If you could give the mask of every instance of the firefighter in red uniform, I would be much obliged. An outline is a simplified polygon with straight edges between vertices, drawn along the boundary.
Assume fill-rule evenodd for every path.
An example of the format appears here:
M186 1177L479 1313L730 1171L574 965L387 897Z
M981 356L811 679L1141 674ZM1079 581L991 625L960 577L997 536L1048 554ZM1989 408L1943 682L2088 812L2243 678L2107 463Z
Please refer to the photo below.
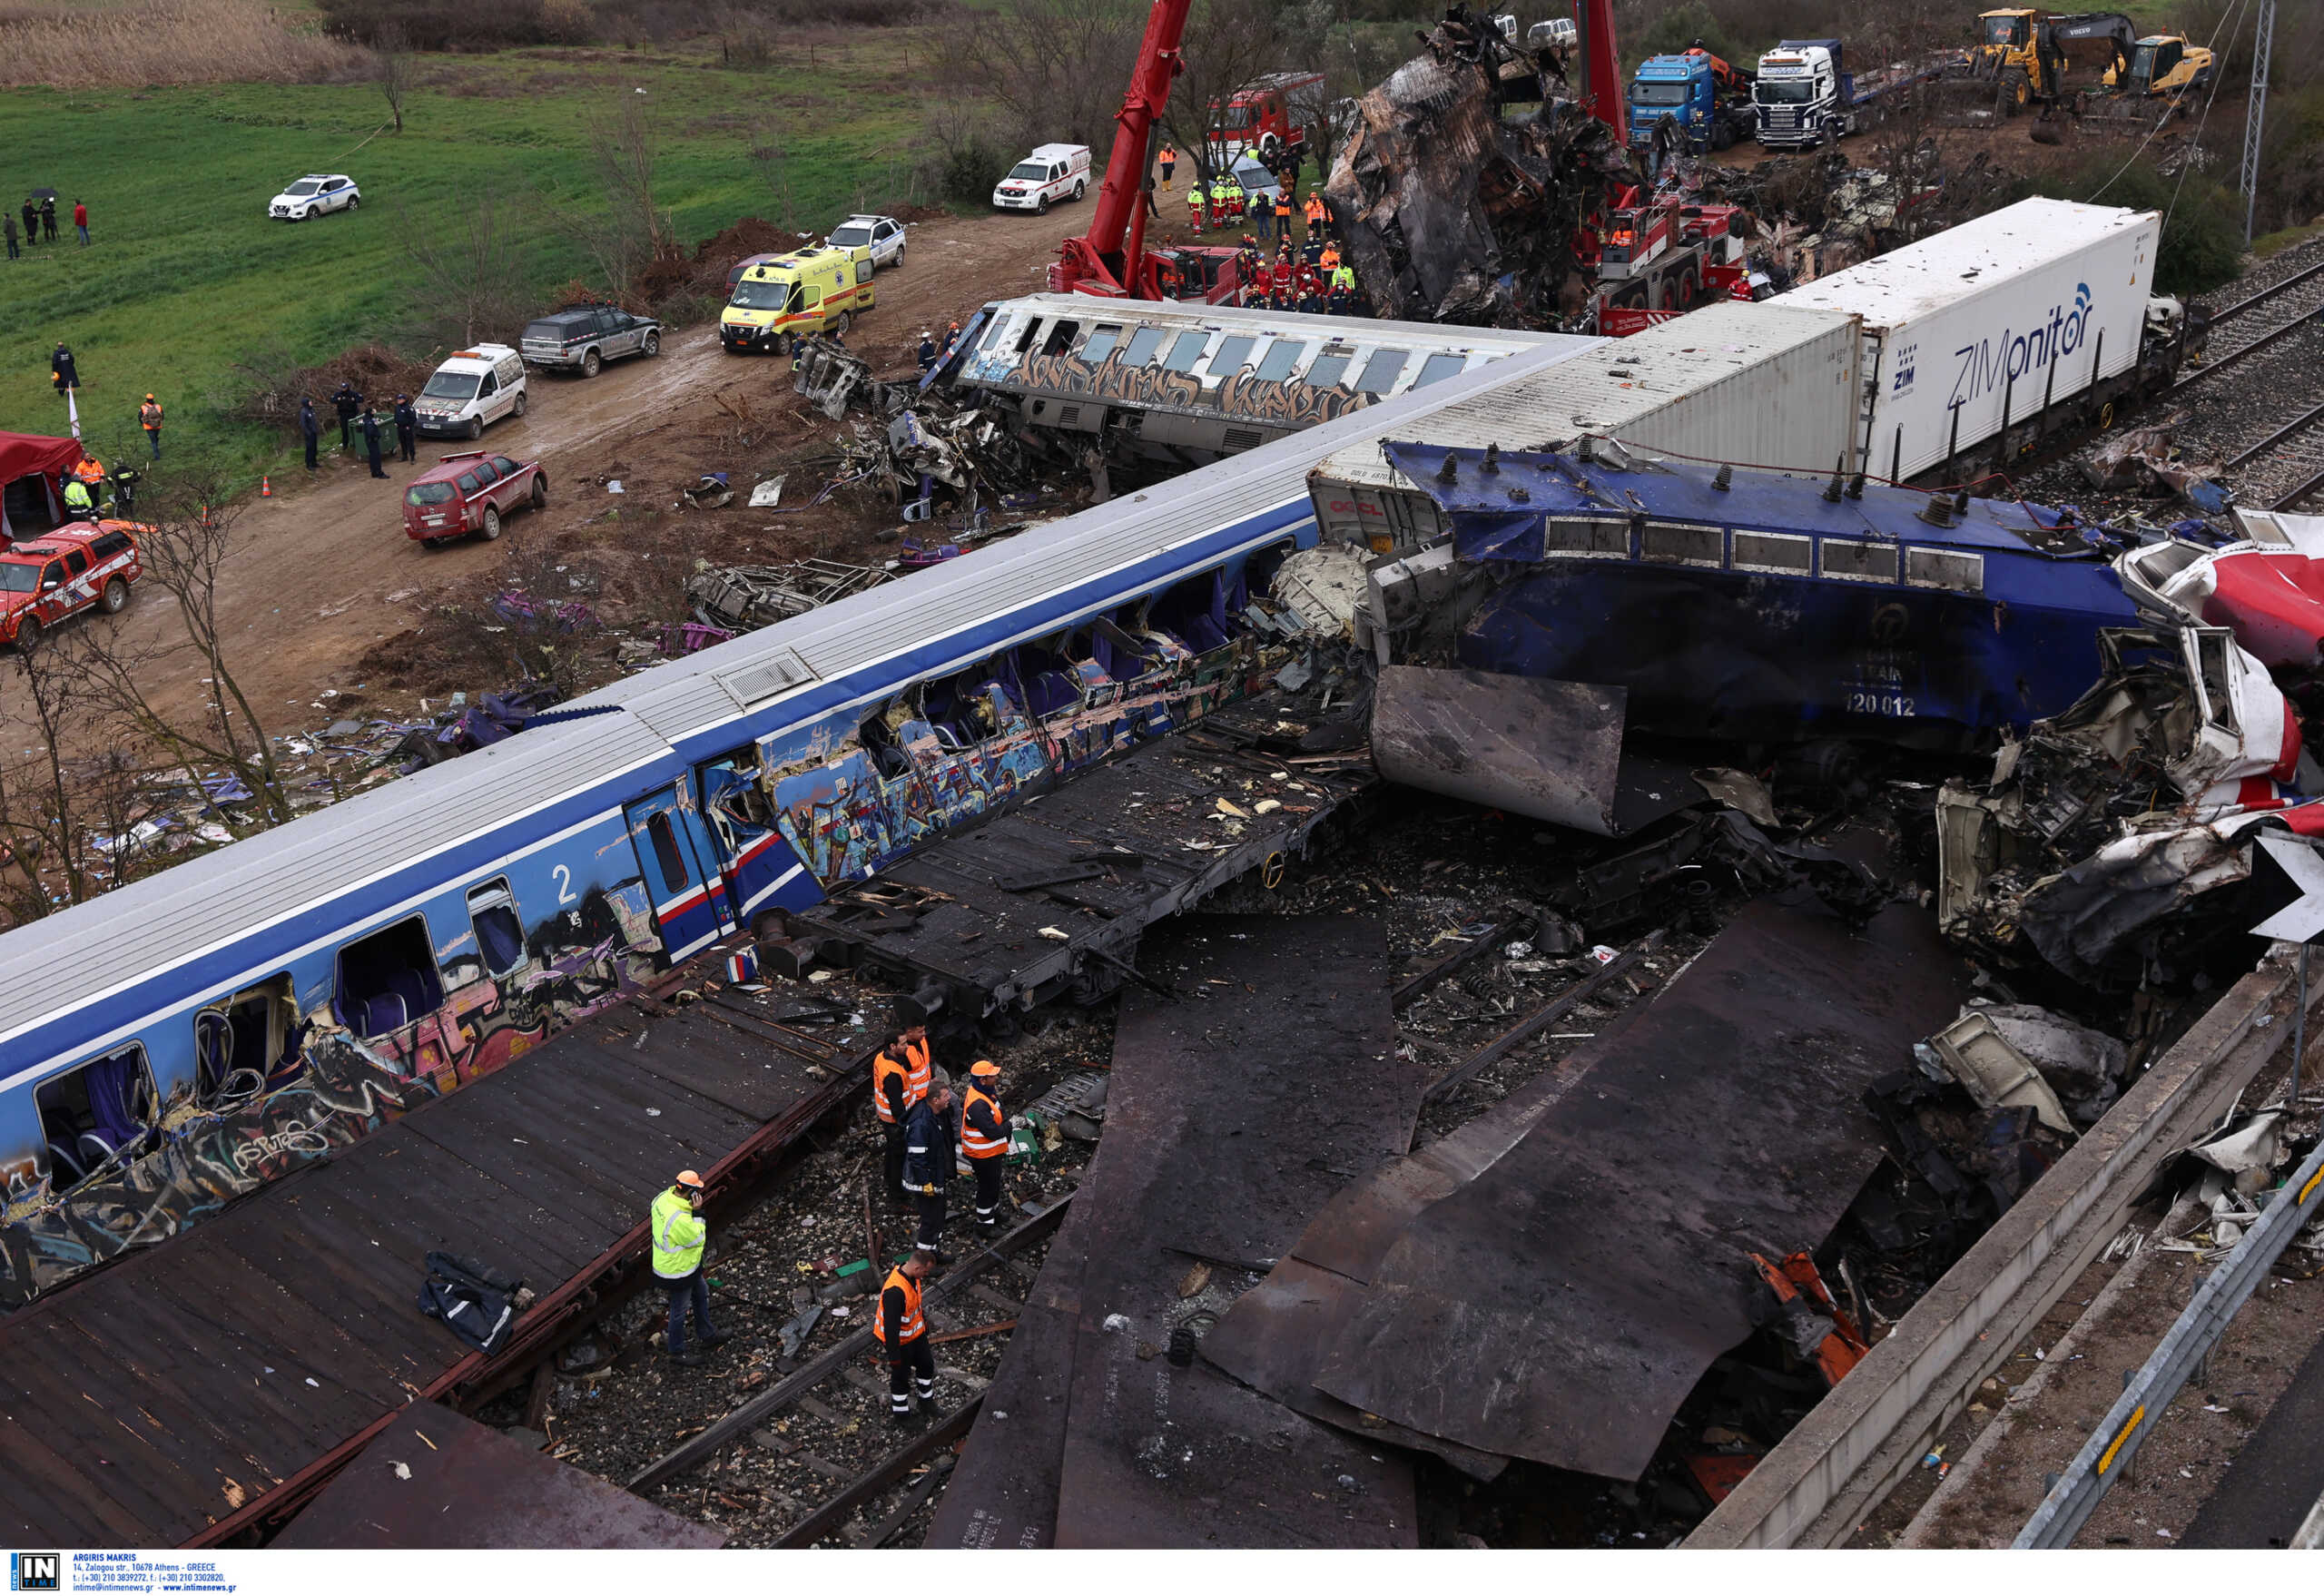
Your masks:
M961 1149L970 1161L974 1178L976 1223L980 1230L990 1233L997 1227L1002 1198L1003 1162L1009 1148L1009 1124L998 1101L1000 1070L990 1060L980 1060L971 1067L963 1105L960 1136Z
M875 1335L886 1350L890 1371L892 1422L910 1418L914 1388L921 1404L931 1409L935 1404L935 1364L923 1315L921 1279L933 1268L933 1255L917 1251L887 1276L874 1320Z
M881 1126L884 1146L883 1183L891 1203L904 1204L909 1197L902 1185L906 1141L906 1125L911 1108L928 1096L932 1078L932 1059L924 1027L916 1027L896 1033L874 1059L872 1068L873 1103Z

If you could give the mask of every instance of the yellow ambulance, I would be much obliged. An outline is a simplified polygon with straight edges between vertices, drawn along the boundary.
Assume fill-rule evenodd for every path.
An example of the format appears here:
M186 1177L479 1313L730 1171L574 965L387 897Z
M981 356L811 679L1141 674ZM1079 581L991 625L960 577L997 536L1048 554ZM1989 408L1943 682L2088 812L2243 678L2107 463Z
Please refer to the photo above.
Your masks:
M766 261L744 271L721 319L720 334L723 346L733 353L775 353L790 337L846 330L855 312L871 310L874 302L874 259L870 246L817 248Z

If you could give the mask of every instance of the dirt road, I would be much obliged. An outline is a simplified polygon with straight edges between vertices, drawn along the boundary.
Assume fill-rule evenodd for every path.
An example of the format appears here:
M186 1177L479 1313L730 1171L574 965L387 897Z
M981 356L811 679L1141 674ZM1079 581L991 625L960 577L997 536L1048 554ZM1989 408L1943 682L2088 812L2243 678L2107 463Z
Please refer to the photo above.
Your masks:
M351 688L354 663L371 645L407 628L431 593L458 587L472 597L487 592L514 537L573 527L614 507L667 501L693 473L675 474L684 436L719 420L713 396L741 393L763 409L789 391L789 361L726 356L708 325L670 330L658 357L615 363L592 380L536 374L527 417L497 424L478 447L545 463L551 505L532 527L517 516L498 545L468 539L431 552L403 535L399 512L404 484L443 454L471 446L461 440L422 440L417 464L387 463L389 481L371 479L359 456L337 454L335 429L326 433L324 468L313 481L275 483L275 496L247 505L220 601L231 665L271 730L292 727L324 687ZM1066 206L1046 217L996 214L913 224L905 264L879 279L877 305L852 330L850 345L882 367L908 370L922 327L941 330L987 300L1038 291L1061 236L1088 224L1087 207ZM126 643L150 645L176 640L176 615L157 596L143 596L116 622ZM198 707L202 668L189 662L153 685L165 710ZM627 493L613 499L595 479L618 466Z

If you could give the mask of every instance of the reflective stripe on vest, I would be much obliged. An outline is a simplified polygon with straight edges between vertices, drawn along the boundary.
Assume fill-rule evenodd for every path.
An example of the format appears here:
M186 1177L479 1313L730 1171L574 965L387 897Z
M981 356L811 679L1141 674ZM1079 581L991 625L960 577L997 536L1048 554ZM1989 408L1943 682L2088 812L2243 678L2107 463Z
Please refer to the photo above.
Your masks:
M653 1264L656 1276L667 1279L684 1279L697 1271L704 1250L707 1228L694 1212L690 1201L666 1187L655 1199L651 1211Z
M1003 1118L997 1099L973 1084L967 1089L964 1100L960 1136L962 1150L970 1158L987 1158L1000 1156L1008 1151L1009 1145ZM973 1108L980 1101L991 1108L994 1120L1004 1128L1000 1138L990 1137L976 1128L972 1114Z
M932 1084L931 1049L925 1041L916 1045L907 1043L904 1049L906 1062L901 1064L890 1059L884 1051L875 1057L873 1067L874 1106L879 1117L884 1122L896 1123L886 1093L886 1078L892 1074L901 1074L904 1079L903 1098L905 1112L926 1098Z
M921 1288L918 1281L905 1275L899 1266L892 1269L882 1287L881 1306L874 1312L873 1325L875 1337L884 1344L886 1339L884 1300L887 1290L900 1287L904 1294L904 1310L900 1329L900 1343L909 1343L925 1335L925 1325L921 1312Z

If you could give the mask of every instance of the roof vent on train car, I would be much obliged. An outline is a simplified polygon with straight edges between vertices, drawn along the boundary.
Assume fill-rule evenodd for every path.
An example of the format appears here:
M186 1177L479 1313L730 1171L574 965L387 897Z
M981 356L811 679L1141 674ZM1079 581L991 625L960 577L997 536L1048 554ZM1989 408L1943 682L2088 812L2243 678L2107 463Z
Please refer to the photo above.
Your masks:
M739 708L750 710L820 678L795 651L788 648L771 657L733 670L716 673L713 677L734 699Z

